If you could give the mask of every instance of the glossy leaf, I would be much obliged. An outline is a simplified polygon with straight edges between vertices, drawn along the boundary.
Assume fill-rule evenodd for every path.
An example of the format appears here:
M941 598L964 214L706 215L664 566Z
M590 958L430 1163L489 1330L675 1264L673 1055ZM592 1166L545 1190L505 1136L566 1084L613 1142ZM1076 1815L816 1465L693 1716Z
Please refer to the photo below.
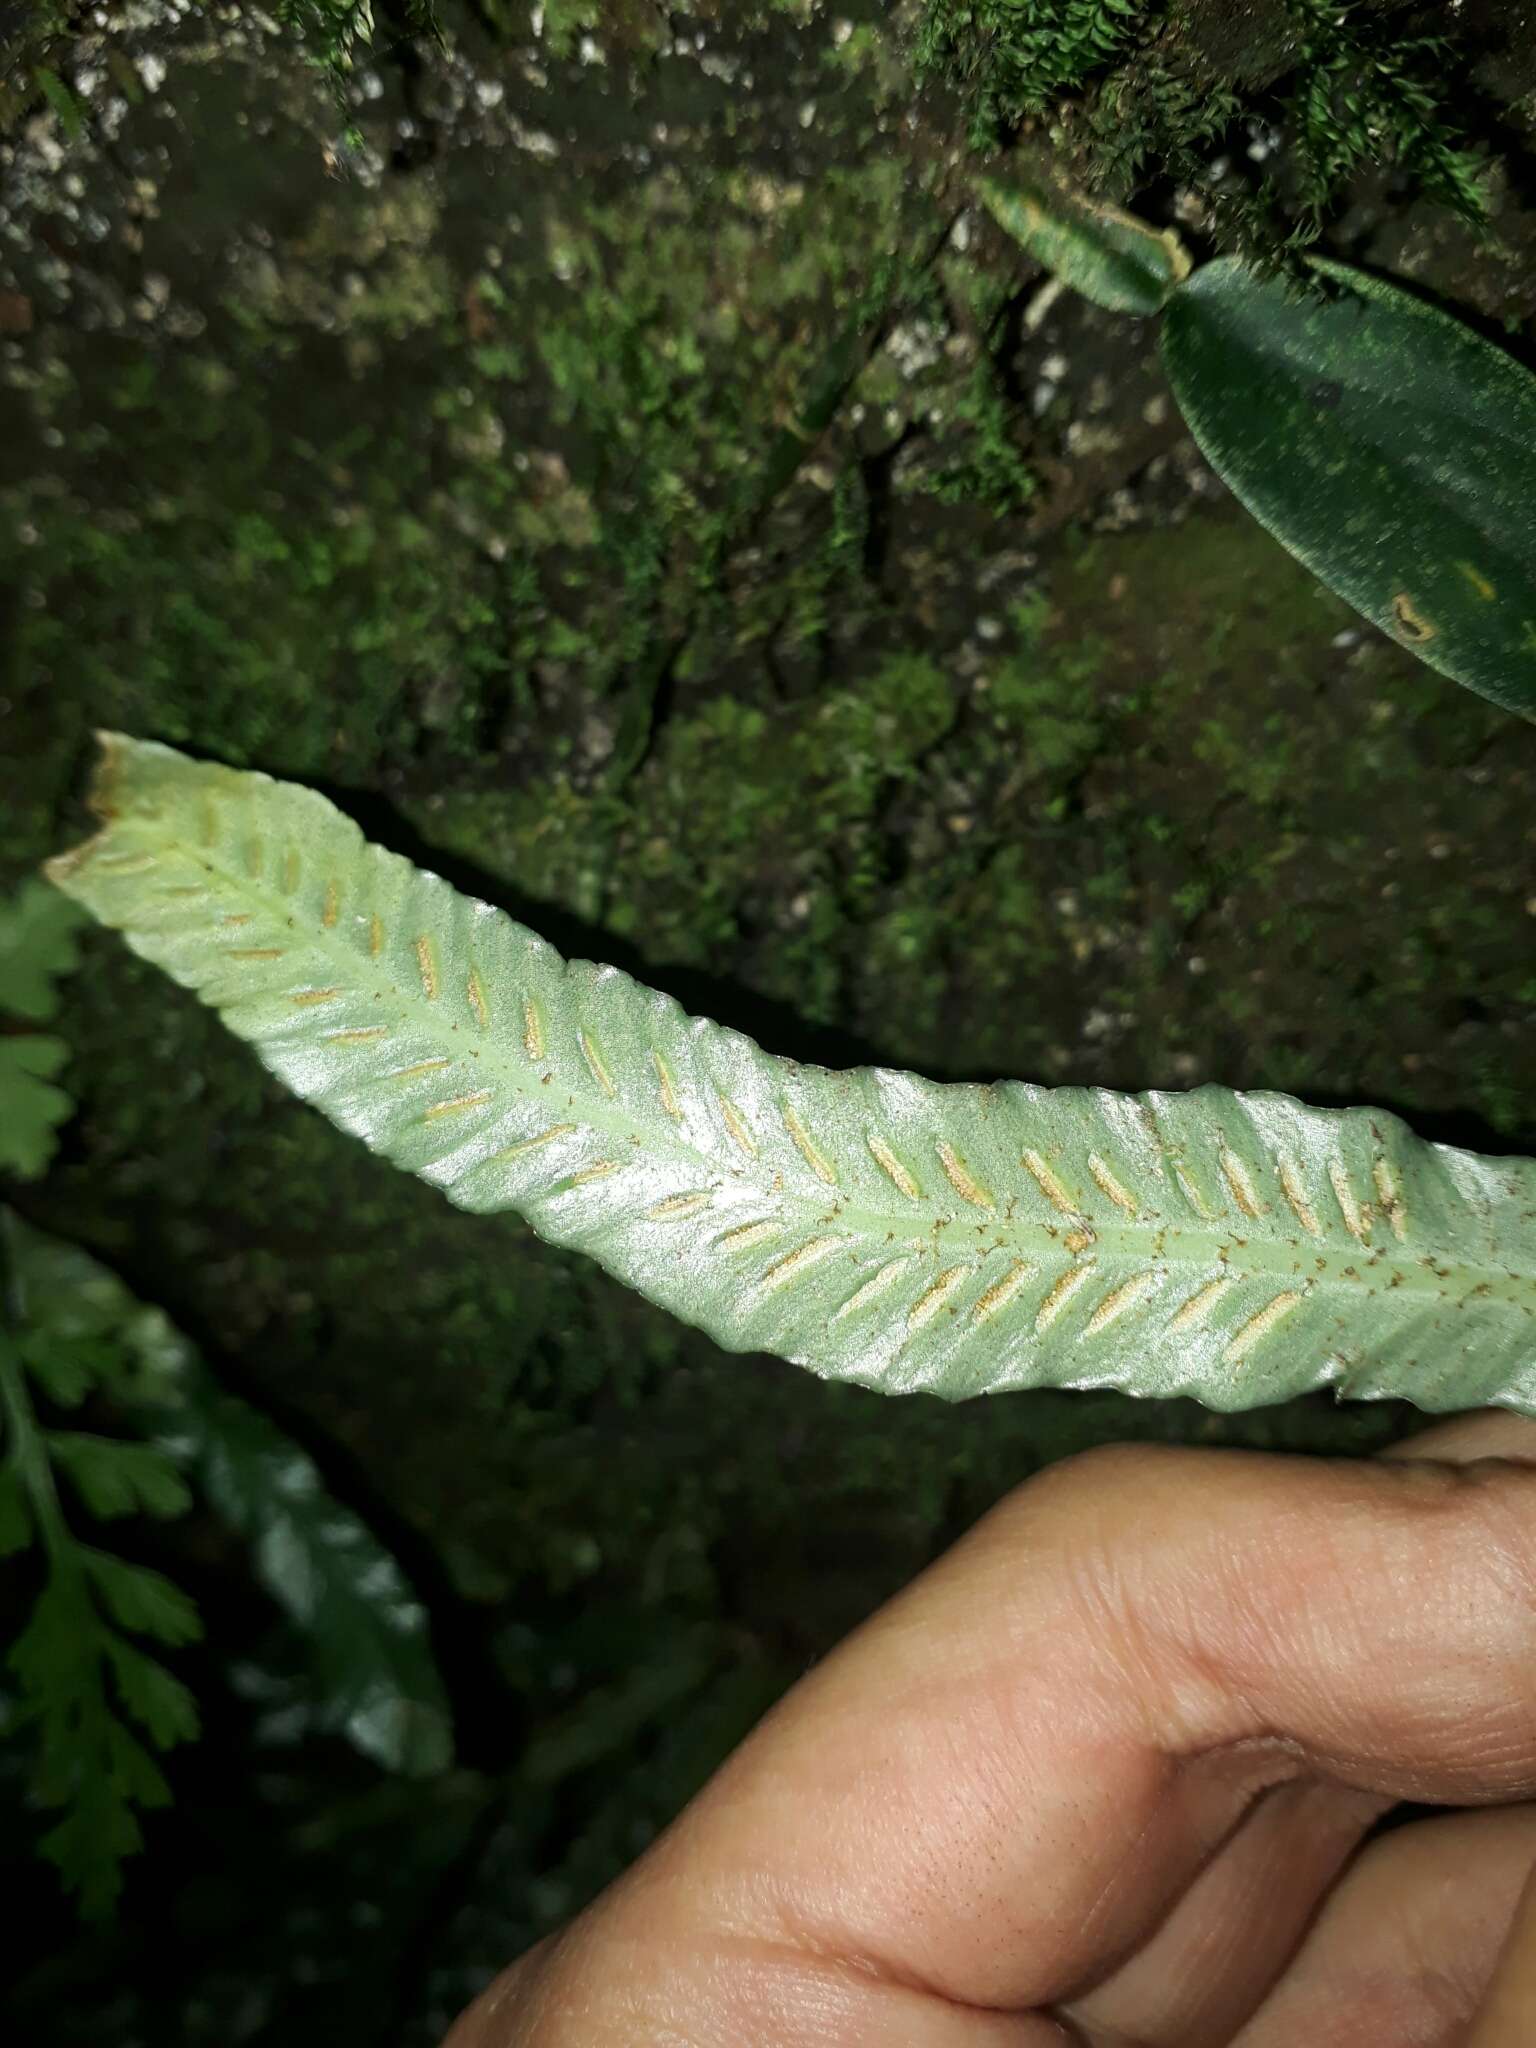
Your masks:
M1230 257L1202 267L1172 295L1164 319L1162 352L1177 398L1203 453L1245 506L1324 582L1388 634L1433 666L1510 710L1536 718L1536 377L1462 323L1381 278L1313 258L1329 296L1306 296L1280 278L1264 279Z
M1173 230L1158 230L1120 209L1071 191L1043 173L1027 181L980 178L976 191L999 224L1060 279L1106 310L1151 316L1161 310L1175 286L1190 275L1190 259Z
M178 1404L167 1419L168 1441L192 1471L212 1507L250 1543L257 1577L305 1636L310 1666L307 1704L315 1725L340 1733L386 1769L418 1775L446 1770L454 1758L449 1706L431 1653L425 1613L395 1562L359 1519L329 1494L314 1463L294 1442L250 1405L223 1392L201 1368L180 1375Z
M341 1125L471 1210L519 1209L547 1239L583 1251L732 1350L769 1349L827 1376L950 1398L1045 1384L1196 1397L1221 1410L1248 1407L1325 1385L1359 1397L1403 1396L1432 1411L1498 1403L1536 1413L1536 1164L1426 1144L1381 1110L1319 1111L1277 1094L1205 1088L1186 1094L939 1084L883 1068L834 1073L778 1059L611 968L566 962L533 933L375 845L319 794L112 736L95 795L107 829L50 869L58 883L219 1012L277 1074Z

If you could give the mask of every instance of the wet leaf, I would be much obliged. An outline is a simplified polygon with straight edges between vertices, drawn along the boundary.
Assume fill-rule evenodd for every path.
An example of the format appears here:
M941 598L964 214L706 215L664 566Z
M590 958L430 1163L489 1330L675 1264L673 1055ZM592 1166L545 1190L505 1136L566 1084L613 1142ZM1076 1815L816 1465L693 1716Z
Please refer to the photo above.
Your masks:
M938 1084L882 1068L836 1073L783 1061L609 968L566 962L530 931L376 845L319 794L112 736L95 793L107 829L50 869L53 879L219 1012L276 1074L335 1121L469 1210L519 1209L548 1240L580 1249L732 1350L770 1349L823 1375L952 1398L1044 1384L1195 1397L1220 1410L1248 1407L1327 1385L1356 1398L1405 1397L1432 1411L1496 1403L1536 1413L1536 1164L1423 1143L1390 1113L1311 1109L1284 1095L1204 1088L1185 1094Z
M426 1615L397 1565L360 1519L329 1494L313 1461L291 1439L248 1404L223 1392L205 1371L187 1362L177 1382L177 1405L166 1416L170 1439L213 1508L252 1545L255 1573L305 1636L309 1654L309 1704L316 1724L346 1736L356 1747L389 1770L422 1775L449 1768L453 1751L450 1710L431 1651Z
M1312 262L1329 296L1304 295L1280 278L1261 278L1230 257L1202 267L1171 296L1163 323L1163 355L1178 401L1205 456L1246 507L1328 586L1421 659L1511 711L1536 718L1536 377L1461 322L1380 278L1320 258Z

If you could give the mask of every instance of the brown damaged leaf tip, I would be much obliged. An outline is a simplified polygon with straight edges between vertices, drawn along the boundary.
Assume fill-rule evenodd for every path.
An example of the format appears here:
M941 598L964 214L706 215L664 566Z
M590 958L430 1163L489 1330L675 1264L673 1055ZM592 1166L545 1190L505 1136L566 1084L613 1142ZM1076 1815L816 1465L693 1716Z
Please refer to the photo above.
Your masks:
M91 769L90 778L85 794L87 805L92 815L101 821L101 829L75 846L45 861L40 869L43 876L56 886L63 888L69 878L95 857L120 811L114 793L120 780L125 742L123 736L105 729L96 729L93 734L99 750Z

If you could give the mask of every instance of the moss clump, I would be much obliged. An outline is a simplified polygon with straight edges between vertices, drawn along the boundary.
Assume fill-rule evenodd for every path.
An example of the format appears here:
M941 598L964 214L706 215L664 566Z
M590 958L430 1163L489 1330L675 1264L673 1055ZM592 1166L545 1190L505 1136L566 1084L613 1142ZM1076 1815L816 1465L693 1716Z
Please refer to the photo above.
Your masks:
M1449 35L1383 34L1358 5L1339 7L1334 0L1290 0L1301 31L1299 62L1287 105L1294 141L1298 201L1304 225L1317 226L1359 172L1379 163L1391 164L1410 185L1475 226L1487 216L1486 164L1468 145L1451 109L1446 75L1455 76L1457 52Z
M1471 143L1455 110L1457 89L1477 52L1469 29L1428 35L1409 23L1389 25L1357 0L1265 0L1245 13L1241 38L1226 32L1220 7L1137 5L1131 0L1049 0L1024 8L1014 0L927 0L913 49L918 76L946 79L964 94L973 145L994 148L1030 119L1047 118L1061 141L1076 148L1086 178L1122 196L1151 181L1177 181L1201 199L1220 244L1268 260L1315 237L1367 171L1388 171L1411 194L1440 203L1469 225L1482 226L1489 213L1486 159Z
M1103 74L1128 48L1144 41L1163 6L1138 4L1138 0L1045 0L1045 4L1022 6L1018 0L927 0L915 40L915 64L919 75L942 74L965 87L972 101L973 124L984 141L988 131L1011 125Z

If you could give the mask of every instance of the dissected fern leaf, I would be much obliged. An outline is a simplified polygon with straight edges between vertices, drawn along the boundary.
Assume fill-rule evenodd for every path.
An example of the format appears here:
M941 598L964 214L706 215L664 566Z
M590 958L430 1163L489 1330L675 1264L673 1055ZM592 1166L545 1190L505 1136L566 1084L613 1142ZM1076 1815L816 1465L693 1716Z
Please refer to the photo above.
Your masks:
M165 1453L152 1446L43 1427L35 1410L35 1393L72 1403L107 1376L87 1330L78 1345L65 1330L42 1346L28 1323L22 1228L0 1210L0 1275L4 1293L0 1338L0 1556L37 1546L43 1578L29 1617L4 1658L16 1690L6 1704L5 1731L31 1735L31 1792L56 1818L39 1843L88 1918L106 1914L120 1890L122 1861L141 1845L138 1811L167 1803L168 1787L151 1753L196 1735L196 1708L185 1686L143 1647L145 1642L177 1647L198 1636L199 1622L191 1601L162 1575L81 1541L60 1495L63 1475L88 1512L104 1518L139 1509L163 1516L182 1512L188 1492Z
M319 794L110 735L94 796L106 829L49 868L53 880L204 1000L304 1099L469 1210L519 1209L549 1241L578 1248L730 1349L769 1349L830 1377L951 1398L1045 1384L1196 1397L1217 1409L1244 1408L1326 1385L1355 1397L1402 1396L1431 1411L1497 1403L1536 1413L1536 1165L1424 1143L1380 1110L1317 1111L1282 1095L1204 1088L1185 1094L938 1084L886 1069L834 1073L781 1060L608 967L566 962L524 927L377 846Z
M73 1114L74 1100L55 1082L70 1057L66 1043L57 1037L29 1028L54 1018L59 1006L58 982L74 968L80 909L38 880L30 880L9 901L0 901L0 1169L25 1180L42 1174L56 1150L58 1128Z
M40 879L32 879L0 905L0 1010L33 1023L47 1022L57 1015L61 999L57 983L76 968L81 914L78 907L65 902Z
M80 1511L101 1522L136 1512L166 1518L186 1511L196 1490L250 1545L256 1574L299 1630L306 1664L292 1698L307 1727L337 1732L389 1771L426 1774L452 1763L450 1706L431 1651L426 1615L395 1561L364 1524L328 1492L313 1461L264 1416L220 1387L186 1338L80 1247L34 1229L0 1206L0 1559L35 1547L40 1589L24 1626L0 1657L14 1685L0 1700L0 1730L29 1748L32 1796L57 1816L39 1843L88 1919L108 1914L121 1888L121 1863L141 1846L140 1811L167 1803L170 1791L154 1755L197 1734L195 1699L146 1645L179 1648L200 1633L194 1604L165 1576L82 1540ZM115 1418L156 1438L148 1443L46 1424L38 1408L75 1408L89 1395L106 1396Z
M26 1180L42 1174L56 1150L58 1128L73 1114L74 1101L53 1079L68 1063L69 1049L64 1041L50 1034L31 1032L0 1036L0 1168Z

